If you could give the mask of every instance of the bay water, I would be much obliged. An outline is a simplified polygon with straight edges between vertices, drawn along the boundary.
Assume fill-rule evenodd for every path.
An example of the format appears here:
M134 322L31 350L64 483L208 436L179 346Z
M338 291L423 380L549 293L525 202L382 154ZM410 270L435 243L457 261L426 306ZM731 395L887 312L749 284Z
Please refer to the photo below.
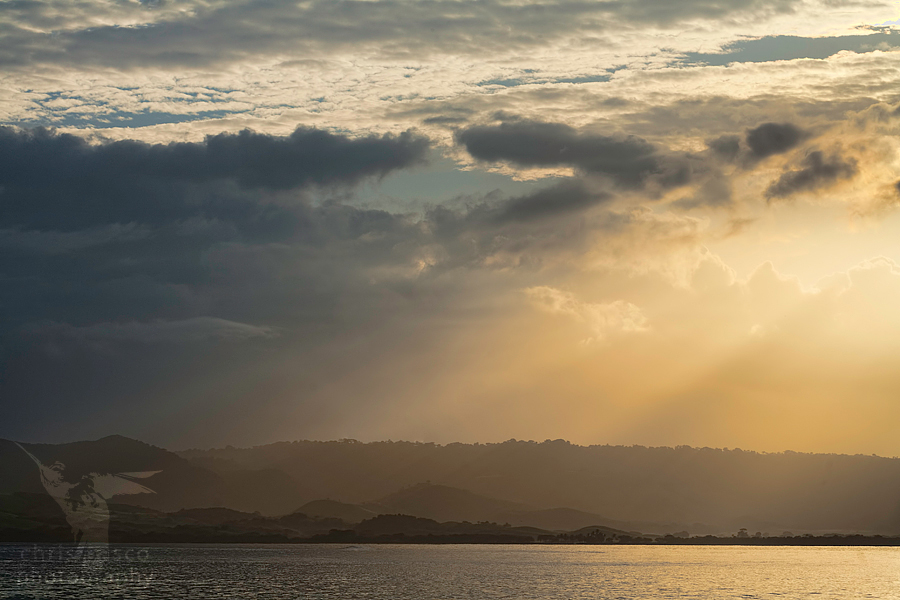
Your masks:
M900 598L900 548L864 547L637 546L487 545L111 545L102 561L75 560L63 546L33 545L0 545L0 599L120 598L125 599L358 599L385 600L502 599L518 600L645 599L815 598L820 599Z

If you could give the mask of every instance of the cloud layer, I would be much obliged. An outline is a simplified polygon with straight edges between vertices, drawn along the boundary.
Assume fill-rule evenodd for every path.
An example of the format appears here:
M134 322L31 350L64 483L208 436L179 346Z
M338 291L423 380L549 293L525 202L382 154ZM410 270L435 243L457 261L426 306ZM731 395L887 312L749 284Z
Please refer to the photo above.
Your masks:
M78 137L44 129L24 130L0 128L0 185L4 187L5 207L1 224L20 227L77 226L107 222L169 221L202 215L208 219L243 210L223 198L203 198L203 186L236 186L237 191L261 189L267 191L294 190L315 185L355 186L362 178L383 176L392 171L424 162L428 141L410 133L353 139L313 129L298 129L286 138L248 132L210 136L202 143L147 144L134 141L116 141L92 145Z
M253 443L301 437L415 438L442 441L564 437L587 443L683 443L781 449L897 452L896 437L880 426L895 420L890 359L896 351L896 219L900 120L893 4L806 0L483 1L136 2L33 0L0 6L0 326L0 397L14 399L0 436L46 440L123 433L166 444Z
M455 137L475 159L492 162L507 161L524 168L570 166L584 173L605 175L622 187L644 187L651 179L666 187L685 185L690 179L690 168L686 160L666 155L647 141L633 136L611 136L581 133L566 124L515 120L494 126L475 126L459 131Z
M264 4L232 0L215 6L187 1L175 12L163 4L122 7L99 1L82 5L81 13L62 20L52 2L13 4L4 8L7 23L0 63L9 68L45 63L131 67L158 65L177 67L203 67L242 60L247 55L300 55L360 47L389 56L521 50L541 46L573 34L589 39L624 24L670 28L692 19L710 20L739 17L759 17L793 11L799 0L764 0L715 2L691 0L673 4L654 0L587 3L566 0L532 3L490 1L474 3L396 0L291 3L278 0Z

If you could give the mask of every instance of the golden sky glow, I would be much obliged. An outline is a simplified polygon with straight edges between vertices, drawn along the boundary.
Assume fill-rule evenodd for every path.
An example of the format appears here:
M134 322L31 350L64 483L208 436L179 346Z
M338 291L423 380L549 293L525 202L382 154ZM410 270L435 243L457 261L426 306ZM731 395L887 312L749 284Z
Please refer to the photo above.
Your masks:
M0 281L9 292L0 303L1 394L16 405L0 436L55 441L116 432L170 445L243 444L302 438L413 439L439 442L563 438L576 442L900 454L900 143L898 3L785 0L737 2L625 0L588 6L573 2L257 2L180 0L80 3L76 10L45 0L4 7L0 77L0 248Z

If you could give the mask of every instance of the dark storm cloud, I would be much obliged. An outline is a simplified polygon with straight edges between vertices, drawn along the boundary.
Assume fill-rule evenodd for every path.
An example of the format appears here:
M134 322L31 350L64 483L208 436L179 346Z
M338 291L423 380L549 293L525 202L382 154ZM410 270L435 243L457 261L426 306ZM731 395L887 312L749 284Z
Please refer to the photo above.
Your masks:
M91 145L76 137L49 132L0 129L0 181L4 211L0 215L0 273L5 291L0 319L0 338L31 323L50 323L54 326L22 329L31 337L52 338L57 343L154 339L200 339L201 324L226 333L215 319L258 327L314 327L321 330L352 315L370 315L377 301L370 271L411 268L429 248L443 248L429 263L435 270L478 264L501 243L519 254L538 242L543 250L573 242L560 222L609 199L609 194L589 189L580 179L567 180L529 194L508 198L491 196L474 199L470 208L459 213L437 210L423 217L353 206L332 199L316 204L301 192L309 184L346 185L421 161L428 143L410 134L354 139L304 129L284 139L247 133L212 137L198 144L147 145L131 141Z
M27 252L43 254L59 254L117 242L128 242L147 238L151 235L150 231L133 223L123 225L116 223L110 225L84 230L66 232L52 231L40 231L36 230L22 231L15 229L0 229L0 248L7 252Z
M0 132L0 184L16 186L33 185L38 182L65 180L79 186L95 185L113 179L147 178L200 183L216 180L232 179L243 187L277 189L290 189L312 184L355 183L365 176L380 175L421 162L428 147L427 140L407 132L398 136L386 135L354 139L314 129L298 128L290 136L278 137L245 130L235 134L225 133L207 137L203 143L148 144L129 140L92 145L76 136L42 128L24 129L1 127Z
M249 1L234 0L214 5L188 4L181 13L169 12L158 22L139 27L94 26L106 9L102 3L79 5L79 13L71 18L77 23L91 24L82 29L69 25L51 2L12 2L0 6L0 20L8 24L0 29L0 65L8 67L47 63L127 67L148 66L202 66L240 60L253 55L306 55L317 50L328 51L365 45L385 54L412 56L431 53L480 53L540 46L563 36L595 36L618 23L674 26L687 19L717 19L736 14L768 14L791 11L798 0L687 0L679 2L644 0L589 2L577 0L518 4L499 1L469 2L406 0L352 1L321 0L302 4L285 0Z
M740 151L740 138L736 135L725 135L706 142L708 146L713 152L713 153L727 161L732 161L736 159Z
M500 223L513 221L522 222L576 212L604 202L611 199L611 195L607 193L589 190L581 181L575 179L564 181L556 185L543 189L531 194L510 199L501 205L493 221Z
M250 236L247 232L276 198L266 189L254 189L238 198L252 208L230 217L175 219L169 222L98 227L69 233L18 229L0 233L0 283L4 290L0 315L0 398L29 398L17 415L18 423L37 423L51 413L64 435L74 435L66 424L86 412L153 418L176 413L200 391L218 400L217 383L228 373L238 387L269 373L281 355L296 353L308 356L291 367L292 374L328 349L335 364L344 365L345 353L392 324L371 352L388 353L399 336L395 327L423 331L457 313L472 319L472 307L489 294L468 270L490 268L490 257L503 255L499 277L525 277L565 248L582 247L590 240L581 210L604 200L604 194L591 194L577 181L565 181L513 199L493 196L473 198L468 208L454 211L439 205L423 216L397 214L334 202L294 202L281 208L274 219L284 225ZM44 420L38 431L42 436L51 423Z
M248 219L264 210L249 206L238 197L241 190L280 191L312 186L352 185L367 177L376 177L423 162L429 145L427 139L408 133L354 139L318 130L301 128L285 138L249 132L210 136L200 143L147 144L128 140L91 145L79 137L43 129L28 130L0 127L0 185L3 189L3 210L0 214L0 227L78 229L99 224L139 222L166 223L195 216Z
M204 142L155 145L124 141L92 145L76 137L47 130L0 129L0 277L4 288L0 321L0 338L26 323L49 321L80 328L103 322L221 318L241 324L283 319L272 306L284 302L316 307L313 314L334 302L339 284L325 284L340 278L342 271L329 261L329 252L339 257L365 233L381 238L406 225L404 219L379 211L343 208L340 204L311 205L303 192L310 186L345 187L424 161L429 142L412 134L352 138L303 128L284 138L247 132L208 137ZM276 252L271 264L239 268L251 248L293 247L310 261L293 265L288 274L277 270L286 260ZM320 281L316 291L284 285L278 278L305 276Z
M815 190L828 187L841 180L848 180L857 174L857 165L854 158L844 158L837 154L827 156L821 151L815 150L808 153L801 162L799 169L786 171L766 189L766 197L770 199L787 197L797 192Z
M624 188L640 188L652 179L664 187L675 187L686 184L690 179L690 168L687 162L661 152L657 147L643 139L631 136L615 137L581 132L565 124L518 120L514 120L495 125L475 126L458 132L456 138L475 159L488 162L508 162L521 167L573 167L584 173L605 175Z
M745 140L753 158L760 159L786 152L795 147L809 135L805 132L791 123L770 123L762 124L747 131Z
M536 230L545 226L556 227L560 224L557 218L571 217L577 220L584 211L611 200L614 196L602 190L592 190L580 178L568 178L524 195L507 198L495 198L493 193L485 197L467 198L466 209L462 211L455 211L439 205L428 211L423 222L434 235L434 240L443 243L454 240L457 236L466 236L470 239L477 239L481 234L487 241L497 234L506 235L515 238L532 236Z
M736 163L747 169L753 169L764 159L791 151L804 141L813 136L809 132L789 122L766 122L746 130L742 141L740 136L733 134L726 134L707 141L707 146L712 156L726 163Z

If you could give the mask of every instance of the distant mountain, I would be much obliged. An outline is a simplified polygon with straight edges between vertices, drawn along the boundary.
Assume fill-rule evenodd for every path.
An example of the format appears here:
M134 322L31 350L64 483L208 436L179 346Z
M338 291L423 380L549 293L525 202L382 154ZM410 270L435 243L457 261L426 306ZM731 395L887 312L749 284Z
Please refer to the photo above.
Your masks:
M375 501L359 505L330 500L319 500L310 502L299 508L298 512L314 517L325 517L338 518L348 523L358 523L376 516L401 514L441 522L468 522L472 523L491 522L519 527L530 527L547 531L572 531L592 526L605 530L623 533L636 532L635 524L610 520L602 516L569 508L534 509L526 505L492 498L457 488L429 483L421 483L398 491ZM671 525L641 523L650 531L675 531Z
M258 514L247 513L226 508L196 508L192 509L183 509L170 514L171 518L182 520L191 521L208 525L221 525L229 523L251 520L259 516Z
M342 529L350 526L339 519L318 519L299 514L286 515L278 517L267 517L257 514L219 508L203 509L188 509L170 513L162 513L139 507L111 505L110 541L167 541L260 542L292 542L327 533L334 529Z
M371 510L362 506L325 499L326 500L317 500L309 502L300 507L296 512L304 514L311 517L324 518L335 518L340 519L348 523L358 523L389 511L389 509L375 506L375 510Z
M43 542L72 541L73 537L71 529L58 505L49 495L42 491L38 493L20 492L12 494L0 493L0 541Z
M592 535L602 534L608 537L625 535L638 536L643 534L635 531L625 531L617 529L600 526L588 526L573 531L569 531L570 534L575 535Z
M149 478L140 482L157 493L121 497L124 503L137 503L149 507L164 510L172 510L192 506L221 506L227 495L226 485L218 476L194 465L172 452L121 436L109 436L98 440L60 444L21 444L25 449L34 455L45 465L60 463L64 466L64 475L68 481L74 482L91 473L101 474L148 471L160 471ZM13 442L0 439L0 493L20 492L43 492L38 468L27 454Z
M141 482L157 493L113 497L112 502L163 511L217 507L264 516L290 515L302 508L296 516L358 523L379 514L403 514L440 521L492 522L558 531L594 526L666 534L685 530L695 534L734 532L743 527L755 532L835 532L900 533L900 460L891 458L793 453L767 454L736 450L573 445L563 441L439 445L403 442L292 442L242 449L194 450L175 453L117 435L94 441L65 444L22 444L44 463L62 462L71 477L93 472L161 471ZM11 441L0 440L0 494L44 494L36 465ZM307 504L327 497L330 501Z
M174 511L187 508L222 507L274 515L286 514L313 496L283 471L272 469L231 470L225 473L218 473L196 465L172 452L122 436L109 436L98 440L60 444L21 444L46 465L62 463L67 480L75 482L89 473L122 473L148 471L160 471L140 483L156 493L118 496L112 498L116 503L140 506L162 511ZM0 439L0 495L20 492L45 495L37 465L13 442Z
M440 522L430 519L399 514L395 515L383 515L361 522L352 529L361 536L387 536L401 534L409 536L461 534L501 534L531 540L540 535L546 535L548 532L532 528L503 526L491 523L452 522Z
M375 505L386 511L430 519L441 522L452 521L463 522L496 521L504 516L529 510L525 505L479 495L468 491L447 486L427 483L421 483L401 490L377 500Z
M553 531L573 531L585 528L596 527L613 532L627 533L631 524L622 522L612 521L602 516L573 509L565 508L554 508L513 513L506 515L504 521L514 525L525 525ZM648 528L652 530L670 528L657 526ZM614 525L627 529L617 529L609 525Z
M825 546L900 546L900 537L850 535L846 536L827 535L818 537L777 535L770 537L742 535L689 537L685 532L662 536L641 534L600 526L592 526L561 533L530 527L484 522L442 522L403 514L382 514L352 525L332 518L313 518L298 512L278 517L269 517L222 508L188 509L167 513L141 507L111 503L110 512L109 540L114 543L300 543L469 544L478 543L501 544L655 544L717 544ZM0 495L0 543L5 542L72 542L71 530L66 526L53 500L47 494L12 493Z
M567 508L535 509L523 504L500 500L453 487L427 483L423 483L402 489L375 502L364 504L372 513L387 514L403 514L443 522L451 521L460 522L467 521L472 523L491 522L519 527L529 527L549 531L572 531L590 527L617 533L633 533L637 531L632 523L614 521L599 515ZM650 530L670 531L673 527L659 524L641 523Z
M440 522L450 521L479 523L487 521L519 527L530 527L547 531L571 531L592 527L612 532L625 533L634 533L638 531L674 531L678 528L672 524L646 523L635 523L615 521L599 515L569 508L557 508L535 509L524 504L492 498L457 488L429 483L421 483L398 491L374 502L362 505L373 513L410 515Z
M282 471L275 469L264 469L256 470L248 469L215 473L221 480L224 491L223 502L219 505L230 507L240 511L257 512L270 516L287 514L300 504L314 498L317 494Z
M219 469L277 469L323 497L354 505L390 500L393 506L422 514L482 519L493 511L478 512L464 495L456 498L459 504L439 498L415 498L416 492L400 492L426 482L467 491L474 495L541 510L568 508L578 512L535 514L529 521L560 529L573 525L597 525L646 531L649 524L660 534L686 530L696 533L735 532L740 526L759 531L900 533L900 459L856 455L770 453L702 448L649 448L638 446L577 446L561 440L538 443L513 440L496 444L440 444L401 442L360 443L351 440L335 442L298 441L243 449L190 450L178 454L196 465L217 464ZM520 518L514 510L496 519ZM594 515L605 520L593 523Z

